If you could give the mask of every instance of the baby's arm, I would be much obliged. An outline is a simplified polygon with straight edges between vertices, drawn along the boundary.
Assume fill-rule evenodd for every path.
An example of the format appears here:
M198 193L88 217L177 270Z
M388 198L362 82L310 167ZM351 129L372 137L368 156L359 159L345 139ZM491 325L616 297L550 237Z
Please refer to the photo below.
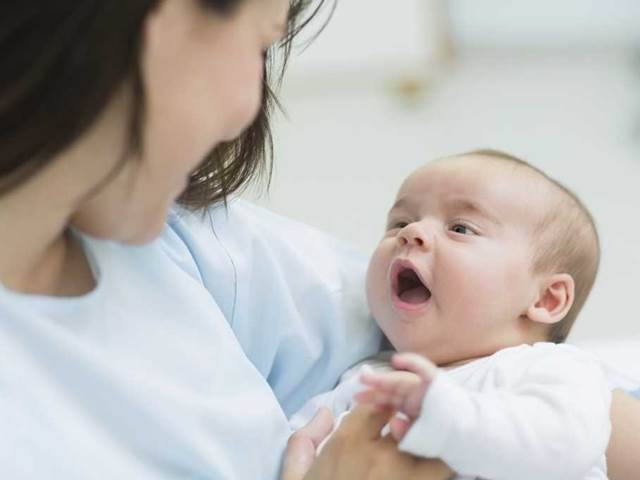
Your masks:
M454 470L461 474L474 475L486 478L518 478L523 480L583 478L602 456L609 438L609 412L610 394L599 368L589 357L580 353L550 349L517 359L517 364L506 372L505 378L497 380L499 388L484 392L472 392L454 383L445 372L440 372L430 381L417 382L414 377L412 387L401 390L404 404L413 408L414 403L408 399L423 389L425 394L420 408L406 412L411 426L399 445L402 450L421 456L441 458ZM376 393L358 396L374 403L383 403L384 396L375 385ZM408 385L406 376L400 383ZM394 404L401 403L392 395Z

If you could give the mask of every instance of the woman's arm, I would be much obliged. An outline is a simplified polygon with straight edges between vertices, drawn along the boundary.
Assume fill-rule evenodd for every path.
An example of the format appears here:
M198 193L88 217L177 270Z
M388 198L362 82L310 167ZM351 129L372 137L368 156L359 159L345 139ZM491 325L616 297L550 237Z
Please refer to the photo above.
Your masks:
M348 415L314 462L315 446L322 440L324 432L328 432L332 428L327 428L327 418L324 414L316 416L306 429L302 429L292 436L287 451L281 480L370 480L391 478L395 479L446 480L453 476L451 471L442 461L421 459L400 452L395 441L389 436L381 438L380 433L382 428L390 419L392 411L381 412L366 406L359 406Z
M612 433L607 453L608 472L610 480L636 480L640 478L640 402L619 390L614 391L611 411Z

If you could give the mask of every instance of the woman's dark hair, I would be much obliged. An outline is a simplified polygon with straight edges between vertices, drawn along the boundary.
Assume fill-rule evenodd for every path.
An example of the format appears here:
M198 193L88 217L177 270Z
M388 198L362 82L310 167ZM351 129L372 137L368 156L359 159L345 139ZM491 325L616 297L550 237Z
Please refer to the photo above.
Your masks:
M141 150L141 132L144 121L144 91L140 70L143 24L147 15L163 0L9 0L9 5L4 7L0 16L0 195L18 186L37 172L84 133L101 113L120 86L129 80L133 89L133 102L130 118L130 150ZM270 159L272 149L269 114L276 101L269 84L270 52L265 57L265 76L262 107L253 124L236 140L218 145L204 160L192 175L190 183L178 201L189 208L198 209L227 198L261 174L271 172ZM325 0L291 0L287 34L280 45L284 53L281 76L294 38L319 10ZM228 15L244 0L199 0L204 6Z

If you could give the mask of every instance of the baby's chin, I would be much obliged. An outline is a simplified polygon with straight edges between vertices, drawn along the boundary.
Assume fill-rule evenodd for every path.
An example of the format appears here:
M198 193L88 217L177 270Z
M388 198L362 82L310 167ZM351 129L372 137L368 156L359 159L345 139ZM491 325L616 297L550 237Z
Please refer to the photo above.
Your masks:
M466 346L461 344L459 340L455 338L447 339L440 338L436 339L426 338L422 338L420 342L416 342L416 338L396 338L392 341L387 338L383 344L383 349L387 349L394 350L400 353L408 352L420 354L440 367L458 366L473 360L487 356L493 352L488 353L486 349L480 348L476 346Z
M436 347L426 348L422 353L437 365L444 368L461 366L472 361L488 357L503 349L514 347L524 344L529 344L536 343L522 340L514 340L510 341L496 342L475 343L468 345L461 344L460 342L450 342L449 345L445 343Z

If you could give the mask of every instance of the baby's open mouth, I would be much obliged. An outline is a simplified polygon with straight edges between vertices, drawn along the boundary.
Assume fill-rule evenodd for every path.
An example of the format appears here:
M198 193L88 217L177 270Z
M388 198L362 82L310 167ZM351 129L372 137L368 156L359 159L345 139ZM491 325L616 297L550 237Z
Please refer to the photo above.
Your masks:
M398 270L396 279L394 282L395 292L398 298L403 302L414 305L422 304L428 301L431 297L431 292L428 288L422 281L414 269L407 267L403 267Z

